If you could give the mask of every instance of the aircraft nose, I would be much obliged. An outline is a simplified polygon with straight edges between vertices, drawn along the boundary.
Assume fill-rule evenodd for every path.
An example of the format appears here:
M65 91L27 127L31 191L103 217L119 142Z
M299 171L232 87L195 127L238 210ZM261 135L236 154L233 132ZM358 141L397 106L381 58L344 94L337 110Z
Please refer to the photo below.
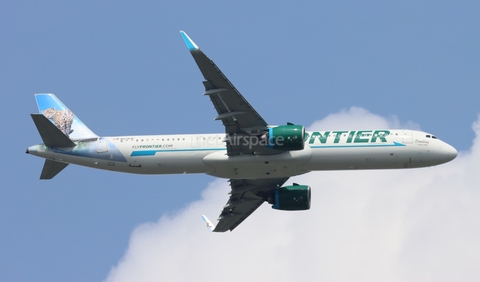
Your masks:
M458 153L456 149L452 146L446 143L445 143L441 145L442 153L442 157L444 162L448 162L451 161L457 157Z

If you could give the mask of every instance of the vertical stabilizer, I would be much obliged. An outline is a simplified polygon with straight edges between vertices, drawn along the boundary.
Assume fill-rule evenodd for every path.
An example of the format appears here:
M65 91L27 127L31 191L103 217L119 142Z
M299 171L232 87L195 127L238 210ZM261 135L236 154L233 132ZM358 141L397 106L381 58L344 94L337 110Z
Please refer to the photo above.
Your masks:
M99 137L94 133L69 109L53 94L45 93L41 94L35 94L37 105L40 113L42 114L48 119L63 133L72 140L94 138Z

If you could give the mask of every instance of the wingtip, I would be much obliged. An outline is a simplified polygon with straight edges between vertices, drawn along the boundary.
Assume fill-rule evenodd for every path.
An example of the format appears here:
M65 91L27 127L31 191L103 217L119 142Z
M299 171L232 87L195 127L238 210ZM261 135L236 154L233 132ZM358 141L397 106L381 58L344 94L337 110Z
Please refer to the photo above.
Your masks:
M182 30L180 30L180 33L184 41L187 46L187 48L191 51L195 50L199 50L199 48L187 34Z
M202 215L202 218L206 225L209 230L212 231L214 230L216 226L204 215Z

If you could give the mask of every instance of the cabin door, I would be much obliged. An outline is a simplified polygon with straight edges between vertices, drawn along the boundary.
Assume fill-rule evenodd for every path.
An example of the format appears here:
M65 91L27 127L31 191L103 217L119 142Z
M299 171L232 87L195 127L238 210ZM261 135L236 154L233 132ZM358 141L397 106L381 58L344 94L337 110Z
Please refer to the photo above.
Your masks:
M105 138L99 138L97 141L97 153L103 153L108 152L107 139Z

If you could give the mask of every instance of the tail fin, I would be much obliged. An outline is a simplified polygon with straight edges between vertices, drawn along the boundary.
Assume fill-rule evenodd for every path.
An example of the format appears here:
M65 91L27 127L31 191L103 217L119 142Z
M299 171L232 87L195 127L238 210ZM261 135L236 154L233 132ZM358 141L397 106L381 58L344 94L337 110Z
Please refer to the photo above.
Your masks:
M37 105L40 113L42 114L48 119L63 133L69 138L74 140L83 139L94 138L99 137L94 133L71 111L53 94L45 93L41 94L35 94Z

